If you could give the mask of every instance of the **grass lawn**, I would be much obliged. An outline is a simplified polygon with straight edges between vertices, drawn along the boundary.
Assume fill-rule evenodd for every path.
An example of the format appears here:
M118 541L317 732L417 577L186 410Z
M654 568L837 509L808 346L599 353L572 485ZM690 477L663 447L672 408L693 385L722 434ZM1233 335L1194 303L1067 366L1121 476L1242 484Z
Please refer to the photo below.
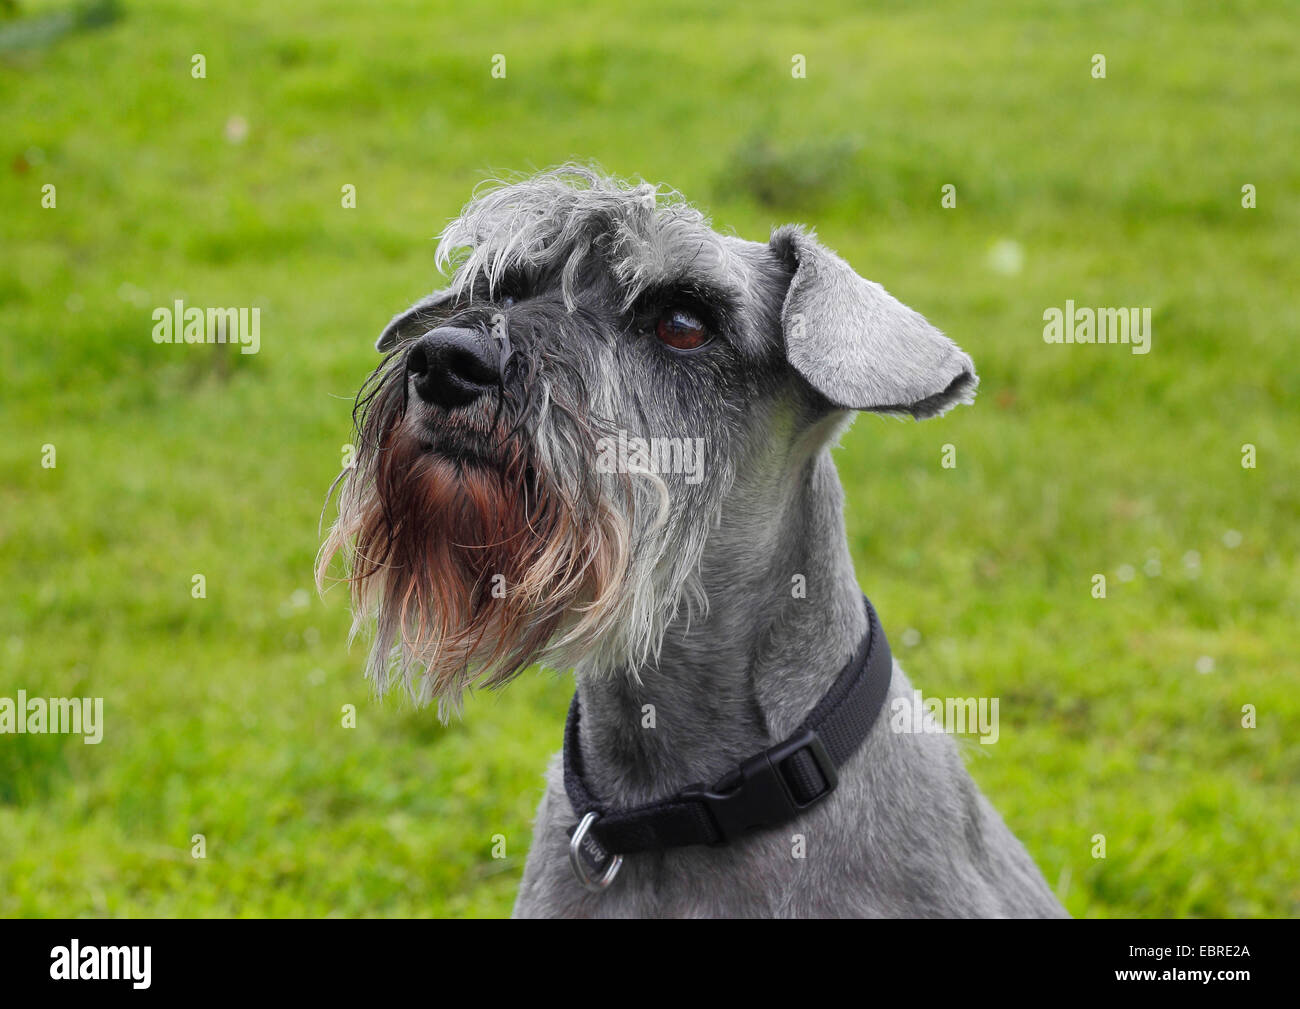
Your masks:
M436 285L431 238L485 174L590 158L616 173L670 183L746 238L795 219L949 334L975 358L983 380L977 404L923 425L862 416L837 452L857 568L913 681L928 694L1000 697L999 744L964 743L975 776L1075 916L1300 915L1300 564L1300 368L1296 367L1300 82L1294 9L1288 3L1004 3L996 16L969 4L738 3L630 2L612 10L537 2L235 5L124 0L101 15L67 19L68 3L21 0L0 22L0 696L103 696L103 743L56 735L0 735L0 916L507 915L520 876L546 756L559 747L569 678L529 674L503 693L473 698L461 723L368 695L341 590L320 599L310 585L320 508L350 436L350 398L376 359L371 343L391 314ZM261 307L261 353L153 343L151 312L178 297L190 305ZM1045 344L1043 310L1066 304L1152 308L1152 349ZM1107 576L1107 598L1092 598L1093 575Z

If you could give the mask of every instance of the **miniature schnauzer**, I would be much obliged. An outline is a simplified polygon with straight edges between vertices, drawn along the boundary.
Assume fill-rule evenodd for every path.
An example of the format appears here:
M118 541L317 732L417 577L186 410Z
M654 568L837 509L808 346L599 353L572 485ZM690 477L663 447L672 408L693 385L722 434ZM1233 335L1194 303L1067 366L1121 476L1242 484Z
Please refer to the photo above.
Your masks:
M357 460L343 475L338 518L321 553L320 576L337 552L347 559L357 627L378 623L367 671L380 691L397 681L448 716L466 688L503 685L532 662L577 674L563 752L552 761L515 910L517 916L1064 916L1032 860L973 782L948 734L898 731L883 708L914 696L856 579L842 519L843 492L829 450L859 410L927 419L973 399L977 378L970 358L940 332L797 226L779 227L765 243L722 234L677 195L569 166L480 191L440 236L437 261L452 282L392 319L377 342L387 356L357 396Z

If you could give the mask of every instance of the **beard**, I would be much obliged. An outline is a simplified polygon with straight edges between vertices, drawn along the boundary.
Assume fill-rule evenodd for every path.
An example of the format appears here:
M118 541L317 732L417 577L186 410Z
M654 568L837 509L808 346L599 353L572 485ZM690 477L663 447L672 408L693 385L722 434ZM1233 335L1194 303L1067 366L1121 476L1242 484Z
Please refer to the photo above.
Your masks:
M628 497L599 484L581 458L594 458L592 429L572 412L560 447L568 450L566 465L540 459L525 425L482 414L477 424L445 418L434 428L419 410L409 411L404 369L392 362L376 372L374 389L358 398L359 451L355 466L342 473L339 515L323 546L317 566L317 585L324 585L334 556L345 557L355 619L353 635L373 618L377 629L366 670L381 693L394 681L403 682L419 704L437 698L442 716L459 707L465 689L502 686L534 661L560 668L573 664L600 637L617 615L628 556L628 520L612 502Z

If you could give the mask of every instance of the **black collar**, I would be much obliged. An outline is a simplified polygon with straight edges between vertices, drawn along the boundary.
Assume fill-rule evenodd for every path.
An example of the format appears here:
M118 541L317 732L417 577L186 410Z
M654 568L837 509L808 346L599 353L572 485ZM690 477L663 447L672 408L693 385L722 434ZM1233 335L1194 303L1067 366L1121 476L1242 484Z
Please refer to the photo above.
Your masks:
M790 821L831 793L838 783L837 771L854 753L873 726L884 703L891 678L893 658L873 605L864 597L869 628L856 653L799 728L786 739L746 759L709 789L700 784L688 786L671 798L624 810L609 809L592 794L584 781L579 736L580 704L575 692L567 720L564 741L564 777L566 792L579 821L570 831L570 862L580 882L589 889L602 890L612 881L621 864L623 854L690 845L726 843L755 828L776 826Z

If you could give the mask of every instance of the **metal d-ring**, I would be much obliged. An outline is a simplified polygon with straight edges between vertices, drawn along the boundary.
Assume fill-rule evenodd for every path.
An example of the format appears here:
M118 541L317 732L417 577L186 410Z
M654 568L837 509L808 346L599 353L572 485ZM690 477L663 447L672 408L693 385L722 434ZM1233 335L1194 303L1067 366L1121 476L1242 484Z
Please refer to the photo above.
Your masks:
M569 846L569 859L572 870L582 886L592 892L601 892L607 888L620 870L623 860L623 855L613 855L608 867L599 879L592 878L588 872L580 849L591 826L599 818L596 812L588 812L582 819L572 835ZM597 843L592 839L592 845Z

